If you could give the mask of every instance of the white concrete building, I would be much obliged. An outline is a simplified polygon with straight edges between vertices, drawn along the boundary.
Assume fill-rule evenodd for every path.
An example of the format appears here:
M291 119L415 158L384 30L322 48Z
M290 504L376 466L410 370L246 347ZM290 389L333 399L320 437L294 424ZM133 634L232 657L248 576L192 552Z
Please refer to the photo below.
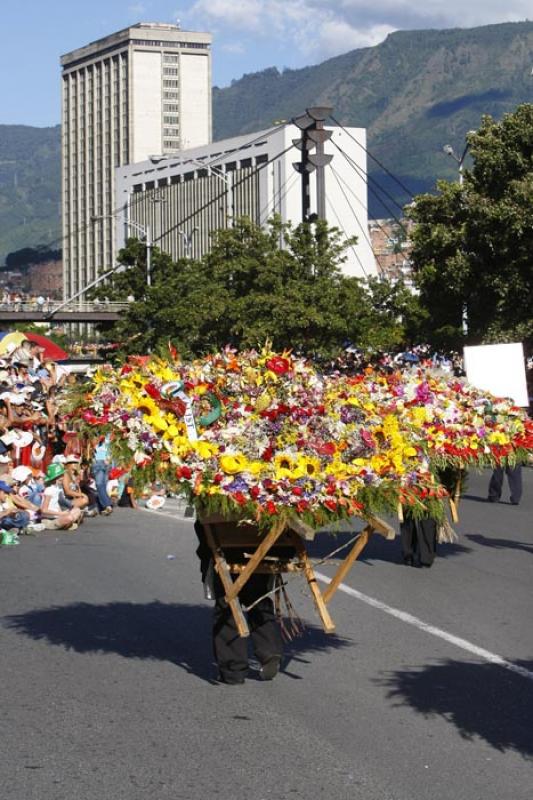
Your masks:
M116 168L116 200L122 209L123 224L117 225L116 254L128 236L139 236L138 230L146 232L155 245L176 259L183 256L200 257L209 250L211 233L230 224L232 217L247 216L263 226L273 213L279 213L283 220L298 224L302 218L300 177L292 163L300 160L300 152L292 143L300 137L300 130L293 125L287 124L270 130L241 136L186 150L174 156L152 154L152 159ZM349 248L343 270L347 274L368 278L378 273L368 231L366 168L366 130L333 128L333 137L324 148L335 157L325 169L326 211L328 224L338 227L347 238L357 236L357 244ZM316 212L316 180L311 173L311 213Z
M95 278L112 263L115 219L114 170L120 165L143 160L153 153L175 153L186 147L205 145L211 141L211 34L183 31L174 24L139 23L62 56L62 169L64 296L71 297ZM93 217L100 218L91 225Z

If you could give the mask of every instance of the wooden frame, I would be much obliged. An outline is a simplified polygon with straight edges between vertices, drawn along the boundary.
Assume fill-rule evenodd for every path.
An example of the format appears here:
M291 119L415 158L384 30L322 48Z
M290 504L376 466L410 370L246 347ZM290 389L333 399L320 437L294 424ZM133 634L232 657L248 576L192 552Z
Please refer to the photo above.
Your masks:
M336 629L327 606L342 581L347 575L375 532L390 540L396 536L392 527L377 517L366 517L367 524L349 552L339 566L333 578L324 591L320 588L299 527L297 532L290 527L290 522L280 517L266 534L261 534L252 523L225 520L221 516L202 519L207 542L213 554L214 566L225 590L225 599L231 610L240 636L249 637L249 628L238 595L253 573L279 574L286 572L303 574L311 592L316 610L326 633L331 633ZM230 549L252 547L254 552L245 555L246 561L238 563L228 562ZM289 547L295 555L285 559L268 555L274 546Z

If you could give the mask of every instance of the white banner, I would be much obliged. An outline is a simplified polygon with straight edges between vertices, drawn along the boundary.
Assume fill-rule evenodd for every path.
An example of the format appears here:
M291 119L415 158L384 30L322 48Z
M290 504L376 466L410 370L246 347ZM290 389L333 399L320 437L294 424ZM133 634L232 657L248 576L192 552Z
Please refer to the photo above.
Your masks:
M520 342L510 344L501 344L464 347L464 360L465 370L468 382L480 389L488 391L497 397L511 398L516 406L525 407L529 406L523 346Z

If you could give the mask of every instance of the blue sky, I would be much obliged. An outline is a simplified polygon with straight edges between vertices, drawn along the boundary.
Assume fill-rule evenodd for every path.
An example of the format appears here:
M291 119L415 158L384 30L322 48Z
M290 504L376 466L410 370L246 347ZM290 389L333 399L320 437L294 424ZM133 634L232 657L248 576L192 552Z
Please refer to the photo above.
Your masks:
M532 0L469 0L469 4L461 0L181 0L77 0L3 0L0 15L0 124L55 125L60 119L60 55L138 21L180 22L183 29L211 31L214 35L213 60L213 78L216 85L223 86L245 74L271 66L296 68L319 62L349 50L378 44L391 32L399 29L464 27L524 19L533 14Z

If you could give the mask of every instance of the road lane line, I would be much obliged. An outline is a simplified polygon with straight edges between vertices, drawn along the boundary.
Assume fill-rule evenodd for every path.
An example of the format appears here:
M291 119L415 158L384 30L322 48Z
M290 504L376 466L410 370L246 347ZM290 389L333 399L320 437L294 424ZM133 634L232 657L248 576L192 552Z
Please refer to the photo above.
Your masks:
M423 631L439 638L486 661L500 666L529 680L533 680L533 672L509 661L500 656L463 639L427 623L411 614L386 604L374 598L364 594L342 583L338 586L338 590L394 617ZM327 584L331 583L331 578L324 574L315 571L316 578Z
M374 598L364 594L342 583L338 586L338 590L419 629L451 644L490 663L497 665L526 679L533 680L533 672L525 668L515 664L494 653L428 623L409 613L388 605ZM170 513L162 511L154 511L142 507L138 509L153 515L162 516L176 520L176 513ZM322 573L315 571L316 578L327 584L331 583L331 578ZM179 522L193 522L195 518L182 518Z

